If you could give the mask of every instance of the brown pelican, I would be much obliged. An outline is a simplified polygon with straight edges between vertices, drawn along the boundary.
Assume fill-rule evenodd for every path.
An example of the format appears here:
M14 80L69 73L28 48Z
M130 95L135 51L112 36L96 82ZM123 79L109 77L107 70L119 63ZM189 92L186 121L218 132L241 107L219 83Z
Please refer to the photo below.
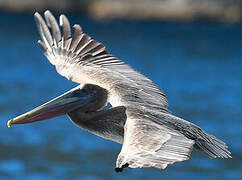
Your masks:
M44 13L44 20L40 14L36 12L34 16L36 21L41 38L38 42L45 55L48 59L56 68L57 72L68 79L81 84L73 89L58 97L28 112L8 121L8 125L27 123L43 120L66 114L70 117L71 121L80 128L88 131L109 140L122 144L122 148L116 162L116 170L120 171L125 167L135 168L152 167L160 169L166 168L168 164L189 159L193 146L210 158L232 158L226 144L212 135L208 134L198 126L181 118L174 116L168 109L168 103L165 94L152 81L112 55L108 53L104 45L96 41L82 31L82 28L78 25L74 25L74 32L72 36L69 22L65 15L61 15L59 19L59 25L49 10ZM112 108L104 108L108 103L112 104Z

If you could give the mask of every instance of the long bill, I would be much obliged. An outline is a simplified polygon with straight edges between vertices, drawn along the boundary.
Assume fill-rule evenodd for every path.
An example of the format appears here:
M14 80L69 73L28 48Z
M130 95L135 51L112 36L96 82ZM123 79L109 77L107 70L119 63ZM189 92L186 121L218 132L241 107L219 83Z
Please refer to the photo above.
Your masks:
M38 107L30 111L19 116L9 120L7 123L8 127L9 127L14 124L21 124L44 120L66 114L74 110L89 104L92 100L92 96L86 91L83 89L79 89L81 88L77 87L69 91Z

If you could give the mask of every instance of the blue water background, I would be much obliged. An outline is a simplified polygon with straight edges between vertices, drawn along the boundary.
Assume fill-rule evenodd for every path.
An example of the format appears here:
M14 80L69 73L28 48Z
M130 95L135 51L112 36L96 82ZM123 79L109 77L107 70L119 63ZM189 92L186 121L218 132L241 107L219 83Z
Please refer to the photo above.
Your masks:
M43 55L36 42L39 38L32 15L10 14L0 13L0 148L0 179L50 180L55 179L93 180L114 179L120 180L125 179L190 179L242 179L242 39L242 24L229 25L204 22L187 23L146 21L126 21L98 22L85 17L74 15L68 16L72 24L81 24L85 32L106 45L107 49L113 54L150 78L167 94L170 110L176 115L192 122L200 126L205 130L225 141L232 152L233 159L227 160L211 160L194 150L191 160L170 165L165 170L147 169L126 169L120 174L115 173L114 169L117 156L120 150L121 145L105 140L81 130L74 126L66 116L31 124L14 126L10 128L6 127L7 120L31 109L63 93L78 84L73 83L56 73L55 69Z

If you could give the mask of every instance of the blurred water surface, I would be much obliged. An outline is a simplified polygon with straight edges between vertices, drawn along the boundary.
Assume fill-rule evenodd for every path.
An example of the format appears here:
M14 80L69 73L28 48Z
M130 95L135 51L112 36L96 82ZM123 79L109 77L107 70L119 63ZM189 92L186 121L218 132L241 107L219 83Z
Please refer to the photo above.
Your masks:
M8 119L33 108L77 85L57 74L54 67L44 57L36 42L39 38L32 15L6 14L0 12L0 117L1 121L0 128L0 179L24 179L28 180L51 179L82 179L87 180L120 179L162 179L166 178L173 179L181 178L186 179L242 179L242 107L242 25L226 25L201 22L191 23L131 21L99 22L75 15L69 16L72 24L78 23L82 25L83 29L95 39L104 43L110 52L150 78L166 92L170 106L171 111L175 114L199 125L208 132L215 135L226 142L232 151L233 159L229 160L211 160L194 151L191 160L171 165L164 171L153 169L127 169L121 174L114 173L115 161L122 146L105 140L80 130L71 123L66 116L56 118L51 120L25 125L14 126L9 129L6 125Z

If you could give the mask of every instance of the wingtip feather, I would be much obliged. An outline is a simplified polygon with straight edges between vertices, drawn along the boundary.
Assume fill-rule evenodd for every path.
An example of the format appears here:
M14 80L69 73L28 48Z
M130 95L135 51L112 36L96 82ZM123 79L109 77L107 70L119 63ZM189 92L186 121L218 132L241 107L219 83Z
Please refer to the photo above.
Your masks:
M41 15L37 12L34 13L34 18L37 24L38 23L40 22Z
M73 28L79 32L80 33L82 33L82 29L80 25L76 24L75 25L74 23Z
M40 40L37 41L37 42L44 53L47 51L47 47L45 46L44 42L43 42Z
M51 25L49 17L52 17L53 16L51 12L48 10L47 9L44 13L44 14L46 21L48 27L51 27Z

